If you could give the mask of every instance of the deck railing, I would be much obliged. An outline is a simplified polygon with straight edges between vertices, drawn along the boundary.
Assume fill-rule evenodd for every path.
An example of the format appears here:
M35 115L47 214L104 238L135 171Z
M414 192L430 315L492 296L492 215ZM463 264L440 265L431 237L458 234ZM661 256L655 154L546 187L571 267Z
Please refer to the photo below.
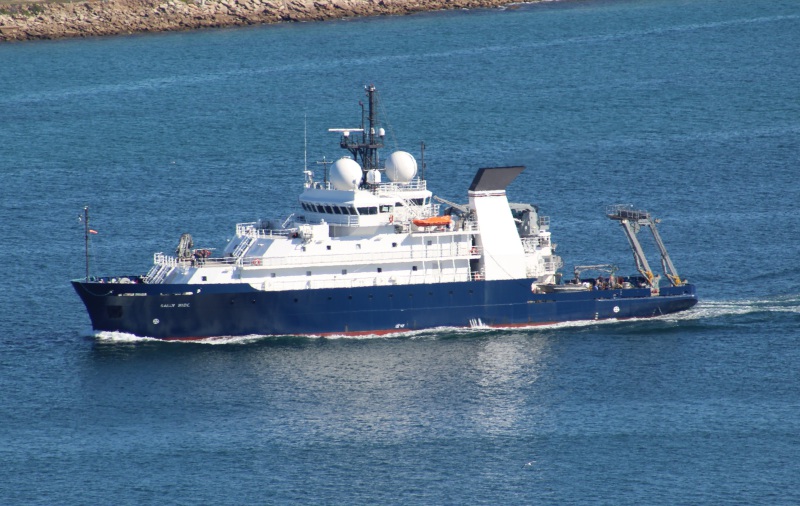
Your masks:
M482 253L482 248L471 246L465 243L442 245L438 247L416 248L387 252L354 252L338 254L308 255L300 254L288 257L230 257L193 259L180 259L160 253L154 254L154 265L146 277L147 281L151 283L161 282L165 274L174 267L204 266L208 267L236 265L264 269L270 268L335 266L368 265L386 264L416 261L447 260L478 258Z

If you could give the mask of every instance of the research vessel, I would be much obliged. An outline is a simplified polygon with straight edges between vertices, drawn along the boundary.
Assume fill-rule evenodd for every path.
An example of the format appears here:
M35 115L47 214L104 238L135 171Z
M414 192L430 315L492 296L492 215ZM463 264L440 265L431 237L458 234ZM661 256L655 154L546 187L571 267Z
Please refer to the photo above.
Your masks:
M648 212L621 205L609 207L607 216L620 224L630 244L638 272L620 277L617 267L601 264L575 267L573 276L565 279L561 271L563 264L551 240L550 223L535 205L510 203L505 190L525 168L516 166L479 168L466 192L467 202L461 204L433 196L424 177L424 150L421 164L407 151L395 151L382 160L379 153L386 135L377 115L377 89L368 85L359 128L331 128L340 138L340 147L350 153L325 167L321 179L306 167L298 212L280 222L264 220L237 224L234 237L221 252L195 247L189 233L181 236L175 254L154 253L154 263L147 274L91 277L87 266L86 277L71 283L85 305L95 332L118 332L160 339L198 339L227 336L272 335L377 335L441 327L524 327L573 321L654 317L685 310L697 303L696 287L680 278L656 229L657 221ZM653 272L637 235L644 228L652 232L665 276ZM86 217L86 240L91 235Z

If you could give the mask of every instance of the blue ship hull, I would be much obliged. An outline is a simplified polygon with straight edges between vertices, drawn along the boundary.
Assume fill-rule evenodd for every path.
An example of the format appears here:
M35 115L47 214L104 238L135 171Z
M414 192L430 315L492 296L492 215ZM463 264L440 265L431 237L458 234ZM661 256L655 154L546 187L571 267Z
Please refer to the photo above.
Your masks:
M86 306L95 331L114 331L162 339L199 339L218 336L269 335L340 335L381 334L439 327L468 327L477 324L495 327L531 326L571 321L652 317L681 311L696 305L697 299L695 285L662 288L659 295L651 295L649 288L543 293L533 294L529 280L515 280L459 282L437 284L280 291L258 291L246 284L181 285L171 284L122 284L76 280L71 283Z

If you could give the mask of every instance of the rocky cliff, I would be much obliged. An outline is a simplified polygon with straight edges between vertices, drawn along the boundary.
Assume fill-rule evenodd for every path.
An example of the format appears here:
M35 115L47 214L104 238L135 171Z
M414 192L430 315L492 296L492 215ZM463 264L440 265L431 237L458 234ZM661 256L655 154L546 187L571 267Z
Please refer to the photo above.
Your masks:
M233 26L292 21L314 21L338 18L383 15L399 15L422 11L467 8L492 7L508 4L510 0L94 0L85 2L65 3L34 3L10 5L0 5L0 41L44 39L184 30L199 28Z

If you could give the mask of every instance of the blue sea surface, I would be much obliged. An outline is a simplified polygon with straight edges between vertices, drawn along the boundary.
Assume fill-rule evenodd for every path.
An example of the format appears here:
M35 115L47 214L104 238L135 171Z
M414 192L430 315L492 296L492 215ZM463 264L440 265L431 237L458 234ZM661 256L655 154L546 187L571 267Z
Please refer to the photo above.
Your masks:
M798 504L800 467L800 178L800 3L794 0L595 0L516 5L508 8L167 34L1 44L0 49L0 228L4 265L0 298L0 504ZM631 203L661 218L660 232L681 275L697 285L701 302L692 311L650 320L567 324L529 330L439 329L392 337L341 338L249 337L171 344L111 334L96 335L68 280L85 276L82 206L91 206L91 275L145 274L155 252L173 252L181 233L192 232L196 246L222 249L237 223L290 215L302 189L306 141L309 169L343 154L329 128L359 127L363 85L378 86L389 147L417 153L424 140L429 189L447 200L461 202L478 167L523 164L528 168L509 189L511 201L536 203L547 217L568 277L574 265L614 263L633 273L633 260L621 229L603 215L608 204Z

